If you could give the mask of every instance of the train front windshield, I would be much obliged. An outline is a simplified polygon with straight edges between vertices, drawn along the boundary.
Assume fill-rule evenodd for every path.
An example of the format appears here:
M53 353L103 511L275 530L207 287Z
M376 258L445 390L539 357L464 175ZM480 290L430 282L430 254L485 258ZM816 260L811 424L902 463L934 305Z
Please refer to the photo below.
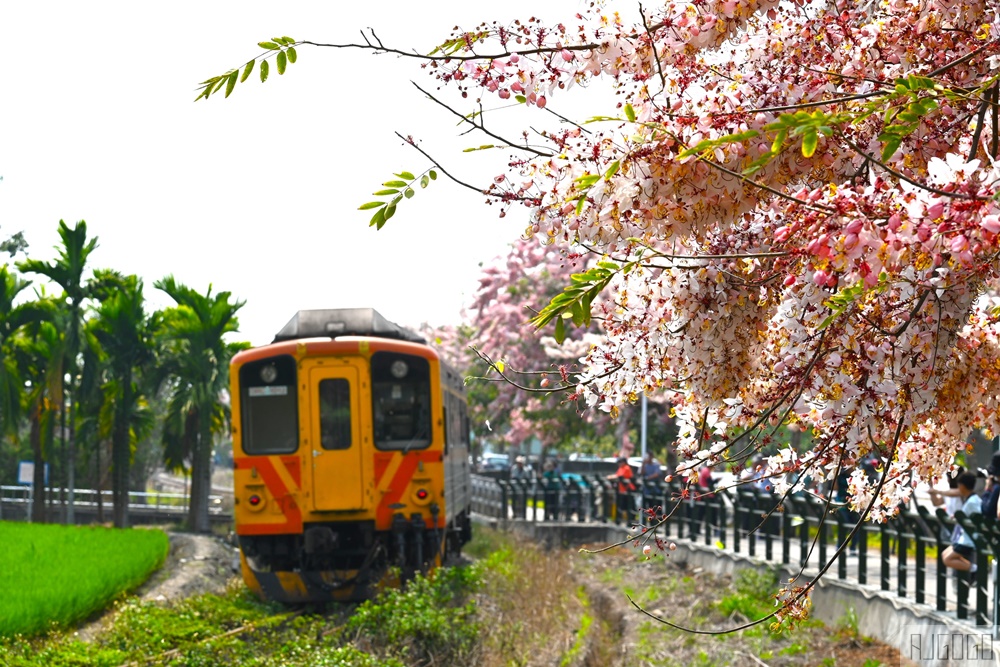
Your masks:
M428 361L421 357L389 352L376 352L371 359L374 442L377 449L409 451L428 447L431 443L430 366Z
M245 364L240 370L240 383L242 415L242 445L245 452L252 455L285 454L295 452L298 447L298 406L296 386L296 361L290 356L280 356Z

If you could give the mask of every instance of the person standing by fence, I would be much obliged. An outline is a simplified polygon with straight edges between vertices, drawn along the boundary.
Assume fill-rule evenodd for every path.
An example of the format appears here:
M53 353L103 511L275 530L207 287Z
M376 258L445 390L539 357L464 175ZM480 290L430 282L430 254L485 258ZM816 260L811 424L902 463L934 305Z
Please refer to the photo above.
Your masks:
M615 473L608 476L608 480L616 480L616 514L615 519L623 518L627 521L632 519L633 505L632 493L637 489L634 483L634 472L625 457L619 457L617 461L618 467Z

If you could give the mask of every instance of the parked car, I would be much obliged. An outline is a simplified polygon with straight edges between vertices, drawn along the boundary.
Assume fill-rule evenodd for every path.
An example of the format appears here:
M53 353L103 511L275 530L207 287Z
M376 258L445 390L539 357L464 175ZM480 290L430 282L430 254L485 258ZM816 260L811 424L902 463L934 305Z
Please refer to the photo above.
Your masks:
M510 470L511 464L510 457L506 454L486 453L480 458L479 469L480 472L499 471L505 472Z

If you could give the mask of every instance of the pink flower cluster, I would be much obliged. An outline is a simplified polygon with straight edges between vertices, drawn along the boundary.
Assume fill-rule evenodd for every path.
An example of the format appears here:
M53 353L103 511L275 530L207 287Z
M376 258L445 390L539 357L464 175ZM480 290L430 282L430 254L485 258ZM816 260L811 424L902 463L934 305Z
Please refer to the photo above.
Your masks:
M614 122L585 125L561 124L535 134L548 150L513 160L488 193L508 206L521 201L530 213L529 235L572 252L588 252L630 267L616 274L594 311L604 334L583 358L578 389L591 407L610 412L644 394L670 392L681 429L678 449L692 472L701 462L722 463L734 452L764 448L782 425L809 432L811 451L780 450L763 468L778 493L791 489L803 472L821 480L874 454L885 477L851 476L852 505L877 521L890 516L909 498L914 482L943 476L972 428L1000 433L1000 353L994 291L1000 259L997 155L995 64L1000 56L1000 21L994 4L948 0L868 2L805 0L778 2L696 0L663 3L633 27L597 11L579 16L576 29L530 22L473 31L469 46L430 68L443 81L486 98L522 95L529 106L553 108L570 87L607 78L615 90Z

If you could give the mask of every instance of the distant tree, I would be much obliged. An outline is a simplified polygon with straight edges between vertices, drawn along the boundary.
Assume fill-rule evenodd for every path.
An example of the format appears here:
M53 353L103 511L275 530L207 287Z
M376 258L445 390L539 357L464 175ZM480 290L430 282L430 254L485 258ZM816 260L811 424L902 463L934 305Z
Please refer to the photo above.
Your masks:
M228 365L232 356L247 344L226 342L225 336L238 330L237 313L245 302L232 299L230 291L213 295L211 285L204 295L176 282L172 275L156 282L156 287L167 293L178 305L163 311L163 345L159 371L164 379L169 396L163 431L164 457L168 468L182 468L189 460L192 473L191 500L189 519L191 529L200 532L209 532L208 506L211 484L211 467L213 434L225 431L229 422L228 407L221 398L228 389Z
M68 414L63 422L67 450L68 521L72 523L75 492L76 449L75 444L75 406L81 348L80 333L83 317L84 300L91 296L85 275L88 258L98 245L98 238L87 239L87 224L82 219L72 228L60 219L58 231L62 243L56 247L60 254L54 262L27 259L17 264L18 268L24 272L44 275L63 289L64 299L59 306L66 311L66 323L64 352L66 357L60 364L69 375L68 392L71 401ZM64 406L59 404L58 408L62 413ZM68 421L68 431L64 428Z
M16 436L22 413L22 401L24 390L24 385L14 348L14 336L22 327L39 322L51 316L51 302L29 301L14 305L18 297L31 281L24 281L6 265L1 265L0 270L0 435Z
M137 376L147 371L155 359L154 350L155 324L146 313L142 281L134 275L117 277L117 287L97 307L92 331L108 360L109 377L105 383L106 399L113 407L111 435L112 447L112 477L114 526L123 528L129 525L128 514L129 472L137 424L149 425L148 419L140 419L143 415L136 410L143 403Z
M522 238L513 243L508 253L485 265L467 317L470 330L468 343L479 353L468 373L482 379L468 383L473 422L482 435L487 435L484 424L488 421L493 432L510 445L518 445L534 437L546 446L569 449L582 442L592 443L612 430L607 416L599 413L582 415L584 406L556 389L578 372L578 359L585 355L594 337L584 327L572 331L560 346L550 335L542 332L530 321L568 284L571 275L586 270L587 257L579 255L566 255L554 247L541 245L534 239ZM616 449L609 441L605 448Z
M28 244L23 235L23 232L18 232L0 242L0 252L6 252L12 259L18 252L24 252L28 249Z
M22 407L29 421L29 438L34 466L32 511L30 519L34 522L45 522L47 502L45 468L51 449L59 406L63 399L63 362L65 358L65 342L57 319L55 324L51 321L40 321L23 328L15 335L14 350L26 388L22 398Z

